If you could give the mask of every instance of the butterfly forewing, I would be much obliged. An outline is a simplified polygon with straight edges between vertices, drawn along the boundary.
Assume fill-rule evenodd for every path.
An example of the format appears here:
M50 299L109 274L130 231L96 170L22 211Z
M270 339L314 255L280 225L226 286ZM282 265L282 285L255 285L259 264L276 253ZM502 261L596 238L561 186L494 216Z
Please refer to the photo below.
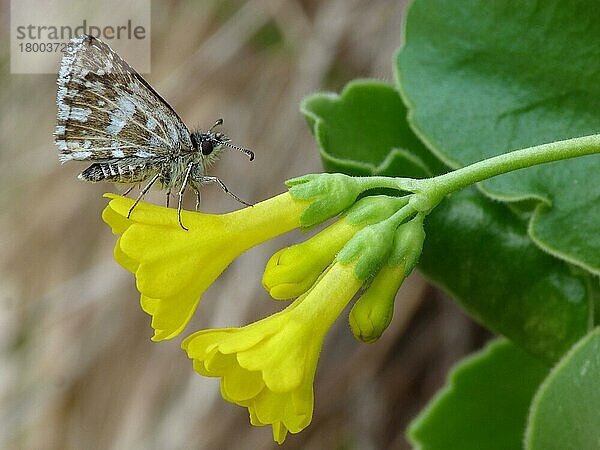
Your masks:
M61 161L84 160L109 163L118 161L123 173L130 173L131 181L136 181L133 172L138 179L144 171L136 170L141 166L151 166L178 157L182 151L190 149L191 144L189 131L177 114L138 73L104 43L90 36L71 39L68 51L63 58L58 79L58 92L57 96L58 118L55 134L56 143L59 148ZM104 167L110 174L110 165Z

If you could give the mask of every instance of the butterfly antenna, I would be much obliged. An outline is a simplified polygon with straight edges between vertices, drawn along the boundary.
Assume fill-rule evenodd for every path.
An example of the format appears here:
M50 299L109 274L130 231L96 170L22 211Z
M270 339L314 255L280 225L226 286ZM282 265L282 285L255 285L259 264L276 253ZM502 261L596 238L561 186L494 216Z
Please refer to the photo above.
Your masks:
M224 122L222 118L218 118L215 123L212 125L208 131L208 133L211 133L214 128L218 126L223 125Z
M254 160L254 154L251 150L234 145L224 141L224 145L228 147L239 151L243 153L248 156L250 161Z

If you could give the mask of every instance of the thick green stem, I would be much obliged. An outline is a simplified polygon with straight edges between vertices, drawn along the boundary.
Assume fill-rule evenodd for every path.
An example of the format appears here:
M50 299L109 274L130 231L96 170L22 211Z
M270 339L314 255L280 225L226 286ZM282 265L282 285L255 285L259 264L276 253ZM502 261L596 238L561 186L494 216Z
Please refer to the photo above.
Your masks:
M446 195L476 183L502 174L536 165L582 156L600 153L600 135L596 134L527 148L495 156L433 178L423 179L418 179L387 177L365 177L360 179L364 190L376 188L389 188L416 193L409 202L415 210L426 214L440 202Z
M600 153L600 134L582 137L540 145L503 154L483 160L442 175L426 180L427 190L432 190L444 196L478 182L506 173L540 164L593 154Z

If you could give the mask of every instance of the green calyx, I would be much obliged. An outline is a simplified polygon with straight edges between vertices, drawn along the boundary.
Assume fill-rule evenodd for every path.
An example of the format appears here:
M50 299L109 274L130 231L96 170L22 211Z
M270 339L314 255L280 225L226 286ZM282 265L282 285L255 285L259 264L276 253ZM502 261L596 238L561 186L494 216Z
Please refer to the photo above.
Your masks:
M289 192L293 199L311 201L310 205L303 213L300 219L301 225L306 228L319 224L349 208L364 189L358 178L345 175L324 173L325 174L310 174L288 180L286 184L289 188Z
M408 203L407 197L392 197L383 195L365 197L356 202L344 215L343 219L353 225L370 225L386 219Z
M405 277L409 275L416 265L422 252L423 245L425 238L425 234L423 226L424 215L418 214L411 220L399 226L395 234L394 245L389 258L389 264L395 266L403 265Z
M352 239L346 244L337 256L338 261L345 264L352 263L355 265L355 275L361 280L366 280L373 275L378 272L385 262L392 248L396 225L394 221L387 220L368 226L364 228L354 235Z

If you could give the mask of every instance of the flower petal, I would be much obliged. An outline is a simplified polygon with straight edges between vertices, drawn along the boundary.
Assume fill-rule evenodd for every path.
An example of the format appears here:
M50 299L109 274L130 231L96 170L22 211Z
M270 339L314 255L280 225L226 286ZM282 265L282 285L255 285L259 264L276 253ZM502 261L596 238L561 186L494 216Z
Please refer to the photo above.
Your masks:
M205 360L208 357L209 353L218 348L220 341L230 335L237 333L239 329L235 328L224 328L222 329L209 329L199 331L189 336L182 341L181 348L187 352L189 358Z
M276 442L281 445L284 442L288 432L287 428L280 422L279 422L272 424L273 437Z
M263 381L261 372L247 370L233 364L225 374L221 383L221 390L223 398L233 403L239 404L255 397L264 389L265 385Z
M289 393L276 393L268 389L264 389L253 401L253 405L255 413L259 421L266 424L273 424L283 420L285 410L288 402L291 398Z
M128 256L121 248L121 237L119 237L115 245L114 252L114 257L117 262L123 267L130 272L135 274L139 266L139 262Z
M262 370L265 384L274 392L288 392L296 389L303 379L306 354L310 350L306 347L312 346L310 338L306 339L302 334L302 329L294 324L288 323L285 328L275 335L246 351L237 353L239 365L249 370Z
M155 332L154 336L151 339L155 341L170 339L178 335L185 327L191 318L196 309L200 299L192 295L188 296L180 295L175 298L159 299L151 299L143 295L141 297L141 304L153 304L152 320L151 325ZM145 310L144 306L141 307Z
M272 297L279 300L294 298L306 292L313 285L323 271L327 268L344 245L361 227L348 223L345 219L340 219L314 236L303 242L280 250L273 255L268 262L264 271L262 284Z
M394 311L394 304L397 292L405 278L405 267L402 262L400 265L392 265L386 264L374 278L368 288L359 298L353 306L349 315L349 324L354 335L357 339L367 343L372 343L379 339L390 323L392 319Z
M126 217L120 214L114 209L112 208L110 202L105 208L102 213L102 218L104 222L108 224L111 228L113 234L122 234L133 222ZM105 198L109 195L105 194Z
M126 219L132 222L158 226L171 226L174 228L180 227L176 209L154 205L143 202L139 202L131 214L130 219ZM134 199L113 194L105 194L105 197L110 198L109 207L117 214L124 218L127 218L130 210L134 203ZM182 211L182 217L191 221L195 221L195 215L204 215L200 213L191 213L187 211Z
M225 268L230 263L234 256L229 257L228 252L223 249L215 248L216 242L201 237L199 242L197 233L187 233L181 229L163 228L140 224L134 224L125 231L120 240L121 250L130 258L140 263L136 274L137 286L141 293L153 298L160 298L173 296L192 283L197 286L196 294L198 298L203 292ZM205 262L211 260L211 265ZM218 233L219 229L212 232ZM156 244L161 241L161 245Z

